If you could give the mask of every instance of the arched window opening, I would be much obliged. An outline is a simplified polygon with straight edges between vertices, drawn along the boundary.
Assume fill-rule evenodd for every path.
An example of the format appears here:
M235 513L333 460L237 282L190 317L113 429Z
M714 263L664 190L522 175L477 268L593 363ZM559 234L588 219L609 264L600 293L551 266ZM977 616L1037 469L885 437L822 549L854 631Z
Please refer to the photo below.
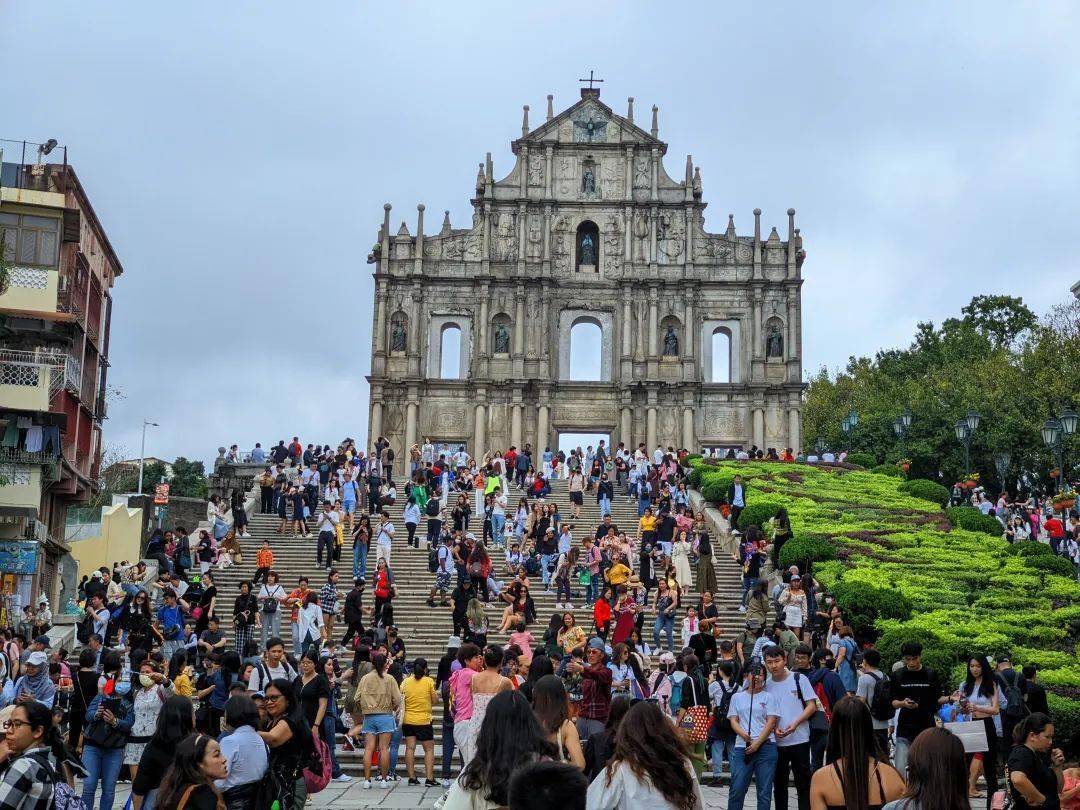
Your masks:
M602 330L599 324L594 321L585 319L577 321L571 328L570 337L570 381L598 381L602 379Z
M462 330L455 324L447 324L442 328L440 340L440 377L444 379L459 379L461 375L460 360Z
M715 383L731 383L731 337L729 332L722 328L717 328L713 333L711 339L711 359L712 363L711 376L711 381Z
M586 220L579 225L576 234L576 248L575 267L578 272L598 272L600 265L600 246L599 231L597 225L590 221Z

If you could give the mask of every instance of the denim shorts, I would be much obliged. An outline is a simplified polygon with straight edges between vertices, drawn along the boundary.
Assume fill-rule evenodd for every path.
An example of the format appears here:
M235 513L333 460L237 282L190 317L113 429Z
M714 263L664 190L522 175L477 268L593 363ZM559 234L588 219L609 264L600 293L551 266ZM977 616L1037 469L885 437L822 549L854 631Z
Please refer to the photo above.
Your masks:
M391 734L396 730L396 721L392 714L387 713L383 714L374 714L365 716L362 728L362 732L366 734L380 734L384 733Z
M352 514L356 511L357 502L354 500L346 500L342 502L342 508L345 514Z

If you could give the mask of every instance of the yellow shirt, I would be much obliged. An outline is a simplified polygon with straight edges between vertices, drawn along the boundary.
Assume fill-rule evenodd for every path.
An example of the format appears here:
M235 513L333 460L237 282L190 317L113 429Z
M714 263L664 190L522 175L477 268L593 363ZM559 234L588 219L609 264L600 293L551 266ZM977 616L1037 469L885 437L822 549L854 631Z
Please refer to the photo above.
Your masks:
M655 532L657 523L657 517L645 515L640 518L639 523L641 532Z
M192 698L194 692L191 677L186 669L176 677L173 682L173 690L176 695Z
M432 723L432 711L434 703L438 700L438 695L435 689L434 681L429 675L418 679L409 674L400 684L405 706L403 724L424 726Z
M609 568L607 573L608 577L608 582L613 586L625 584L631 575L631 570L625 565L620 562L617 562Z

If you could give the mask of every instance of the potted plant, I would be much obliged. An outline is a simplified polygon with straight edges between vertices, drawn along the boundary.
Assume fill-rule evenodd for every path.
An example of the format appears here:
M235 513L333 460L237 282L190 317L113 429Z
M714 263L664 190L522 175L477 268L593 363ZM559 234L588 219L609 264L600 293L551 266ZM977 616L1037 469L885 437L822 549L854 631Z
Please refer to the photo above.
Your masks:
M896 466L904 472L908 473L912 464L912 460L908 458L903 458L896 462Z
M1054 495L1052 501L1055 511L1066 512L1071 508L1075 502L1077 493L1073 490L1065 490Z

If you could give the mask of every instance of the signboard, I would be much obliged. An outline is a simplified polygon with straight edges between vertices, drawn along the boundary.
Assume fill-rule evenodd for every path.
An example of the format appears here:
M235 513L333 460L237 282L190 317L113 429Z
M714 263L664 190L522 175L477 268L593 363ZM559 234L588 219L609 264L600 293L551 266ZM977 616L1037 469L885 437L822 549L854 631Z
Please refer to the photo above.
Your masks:
M38 543L31 541L0 541L0 570L8 574L33 574L36 570L38 551Z
M154 503L160 505L168 504L169 500L169 491L170 485L167 483L160 483L155 486Z

